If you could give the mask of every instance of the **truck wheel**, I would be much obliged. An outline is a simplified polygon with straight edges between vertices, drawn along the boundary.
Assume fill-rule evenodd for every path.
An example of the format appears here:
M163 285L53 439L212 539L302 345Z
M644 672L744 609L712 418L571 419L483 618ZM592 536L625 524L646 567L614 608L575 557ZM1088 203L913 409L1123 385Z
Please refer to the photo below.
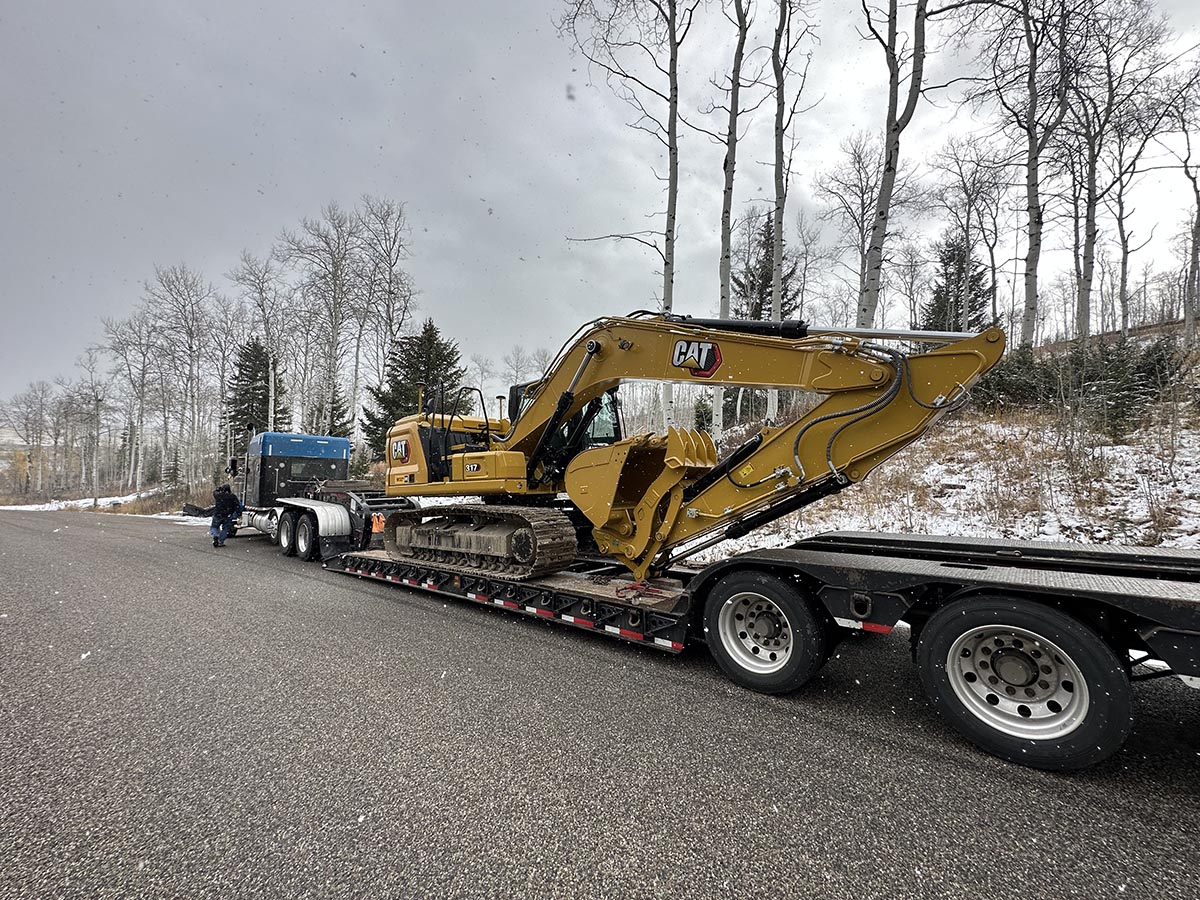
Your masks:
M289 557L296 555L296 512L284 512L280 517L277 528L278 545L282 554Z
M825 662L827 651L826 631L807 600L793 584L763 572L751 571L726 575L710 591L705 607L705 632L709 649L721 670L737 684L762 693L781 694L797 690L807 682Z
M1087 625L1049 606L1019 599L984 597L952 603L933 614L922 630L916 652L922 683L938 711L977 746L1005 760L1047 770L1066 771L1084 768L1108 758L1122 746L1132 727L1132 689L1125 669L1107 643Z
M306 513L300 517L296 525L295 536L296 553L299 558L305 561L311 561L319 558L318 529L315 517L311 514Z

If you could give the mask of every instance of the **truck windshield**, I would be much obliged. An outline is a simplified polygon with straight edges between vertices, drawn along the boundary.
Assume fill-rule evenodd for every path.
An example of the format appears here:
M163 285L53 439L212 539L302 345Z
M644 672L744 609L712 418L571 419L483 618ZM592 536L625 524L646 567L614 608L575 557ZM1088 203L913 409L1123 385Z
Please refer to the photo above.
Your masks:
M348 460L338 460L302 458L286 458L280 460L282 480L291 481L308 481L314 479L325 480L346 478L348 468Z

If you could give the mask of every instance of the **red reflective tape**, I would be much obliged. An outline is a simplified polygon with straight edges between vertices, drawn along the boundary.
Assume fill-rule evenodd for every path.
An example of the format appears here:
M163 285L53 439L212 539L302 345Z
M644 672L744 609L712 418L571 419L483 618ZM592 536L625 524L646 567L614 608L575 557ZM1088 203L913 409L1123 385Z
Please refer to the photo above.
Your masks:
M545 617L553 617L554 615L553 611L548 609L538 608L535 611L537 615Z
M623 637L634 640L642 640L644 636L640 633L626 629L620 628L622 629L618 629L618 633Z
M435 583L425 582L423 586L428 589L433 590L439 590L438 586Z
M862 630L883 634L888 634L893 630L892 626L883 625L869 622L862 622Z
M498 603L506 608L513 609L517 609L519 608L517 603L510 601L503 600L499 600Z

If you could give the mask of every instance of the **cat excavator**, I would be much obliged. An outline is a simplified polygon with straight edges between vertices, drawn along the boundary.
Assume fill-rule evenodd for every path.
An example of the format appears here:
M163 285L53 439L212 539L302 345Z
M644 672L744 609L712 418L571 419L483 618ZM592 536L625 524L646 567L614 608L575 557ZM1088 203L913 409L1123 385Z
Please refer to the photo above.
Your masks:
M453 502L391 513L383 525L385 550L394 561L418 561L463 574L482 572L519 582L569 567L581 554L618 561L640 582L714 543L737 537L857 482L967 400L971 386L1001 359L1005 341L998 327L978 333L809 328L804 322L707 319L647 312L590 321L564 345L540 379L511 389L508 419L457 413L468 396L486 410L481 390L433 388L418 402L422 412L397 421L387 435L386 493L391 497L442 498ZM815 402L788 423L769 423L721 460L707 431L671 426L662 433L625 434L619 399L620 385L636 381L672 381L699 385L809 392Z

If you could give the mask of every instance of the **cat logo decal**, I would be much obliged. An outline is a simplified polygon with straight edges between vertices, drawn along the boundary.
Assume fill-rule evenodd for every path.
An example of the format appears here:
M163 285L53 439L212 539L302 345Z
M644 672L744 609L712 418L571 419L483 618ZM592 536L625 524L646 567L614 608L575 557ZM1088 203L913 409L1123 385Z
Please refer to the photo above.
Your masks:
M718 344L714 342L680 340L675 343L672 356L672 365L688 370L693 377L706 378L711 377L722 364L722 355Z

